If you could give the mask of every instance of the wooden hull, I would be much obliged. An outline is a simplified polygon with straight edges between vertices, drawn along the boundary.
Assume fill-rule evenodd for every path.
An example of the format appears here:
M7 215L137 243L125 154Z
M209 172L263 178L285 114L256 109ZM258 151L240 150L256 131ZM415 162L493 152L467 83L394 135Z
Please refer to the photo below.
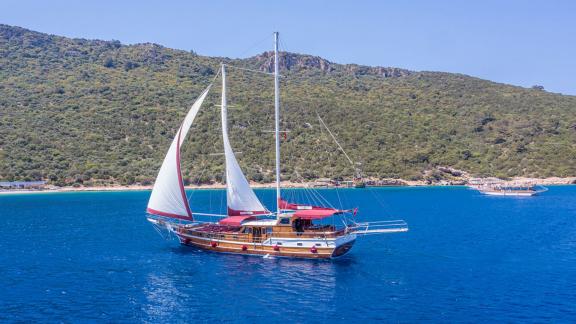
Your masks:
M307 247L292 247L272 245L261 243L250 243L212 240L198 237L177 234L182 244L196 247L200 249L215 252L240 254L243 255L259 255L264 256L297 258L314 259L325 259L336 258L344 255L350 251L355 241L355 236L342 242L335 247L317 247L313 248Z

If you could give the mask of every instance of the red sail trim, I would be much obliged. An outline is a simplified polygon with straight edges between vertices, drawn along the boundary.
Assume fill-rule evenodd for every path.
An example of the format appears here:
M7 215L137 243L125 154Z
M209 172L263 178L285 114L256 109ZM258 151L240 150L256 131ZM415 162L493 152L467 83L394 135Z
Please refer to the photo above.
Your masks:
M250 220L255 218L252 216L230 216L228 217L223 219L219 221L220 226L221 225L236 226L241 226L242 222L246 220Z
M228 216L244 216L259 215L268 214L271 212L267 211L251 211L235 210L229 207L227 212Z
M281 198L279 198L279 203L278 201L279 207L280 209L291 210L325 210L329 211L332 210L336 210L336 209L328 207L317 206L300 204L292 203L290 203L286 201Z
M188 220L193 220L192 217L180 215L169 213L158 211L151 208L147 208L147 212L151 214L161 216L179 219Z
M182 127L182 125L178 131L178 136L176 152L177 168L178 179L181 193L185 206L188 216L191 220L193 219L191 210L190 209L185 191L184 185L182 179L181 169L180 156L180 138Z

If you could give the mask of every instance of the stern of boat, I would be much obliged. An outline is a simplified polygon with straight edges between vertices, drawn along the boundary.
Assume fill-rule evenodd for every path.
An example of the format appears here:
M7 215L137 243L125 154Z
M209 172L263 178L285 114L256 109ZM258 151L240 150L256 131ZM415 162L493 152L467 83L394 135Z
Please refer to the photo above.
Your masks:
M352 248L356 240L357 236L355 233L350 233L346 235L337 239L335 243L336 243L336 246L331 255L331 258L337 258L342 256L348 253Z

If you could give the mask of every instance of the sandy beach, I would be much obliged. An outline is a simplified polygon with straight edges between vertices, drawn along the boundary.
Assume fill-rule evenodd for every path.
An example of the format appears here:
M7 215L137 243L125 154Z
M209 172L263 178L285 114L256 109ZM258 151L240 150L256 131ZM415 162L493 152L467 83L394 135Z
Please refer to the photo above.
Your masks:
M106 186L72 187L74 186L65 187L29 190L30 189L6 190L0 191L0 195L7 194L31 194L48 193L71 192L90 192L113 191L148 191L152 189L154 185L130 185L126 186L118 185ZM576 177L561 177L539 178L515 177L510 180L502 182L508 183L538 185L559 185L576 184ZM445 186L456 185L444 182L434 183L428 183L425 181L412 181L400 179L385 179L391 182L401 183L405 186ZM282 182L282 188L336 188L333 186L324 186L320 185L316 182ZM186 189L222 189L226 188L226 184L205 184L203 185L193 185L185 186ZM251 183L252 188L273 188L276 183ZM396 184L386 186L400 186Z

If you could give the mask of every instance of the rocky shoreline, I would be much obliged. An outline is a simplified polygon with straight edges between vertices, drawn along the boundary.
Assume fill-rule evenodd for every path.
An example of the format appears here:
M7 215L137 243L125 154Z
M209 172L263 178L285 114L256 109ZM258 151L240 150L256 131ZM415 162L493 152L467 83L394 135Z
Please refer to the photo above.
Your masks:
M66 187L58 187L50 186L44 189L34 189L0 190L0 194L45 193L72 192L124 191L144 191L151 190L154 185L110 185L112 186ZM493 181L497 178L468 178L466 179L444 180L434 182L423 180L413 181L401 179L383 179L377 180L365 179L369 187L418 186L444 186L467 185L475 184L472 181ZM560 177L540 178L517 177L506 180L498 180L503 183L513 183L517 185L525 184L536 185L561 185L576 184L576 177ZM326 181L317 182L282 182L282 188L344 188L347 186L339 185ZM194 185L186 186L187 189L222 189L226 188L225 184L205 184L203 185ZM252 183L252 188L273 188L276 183Z

